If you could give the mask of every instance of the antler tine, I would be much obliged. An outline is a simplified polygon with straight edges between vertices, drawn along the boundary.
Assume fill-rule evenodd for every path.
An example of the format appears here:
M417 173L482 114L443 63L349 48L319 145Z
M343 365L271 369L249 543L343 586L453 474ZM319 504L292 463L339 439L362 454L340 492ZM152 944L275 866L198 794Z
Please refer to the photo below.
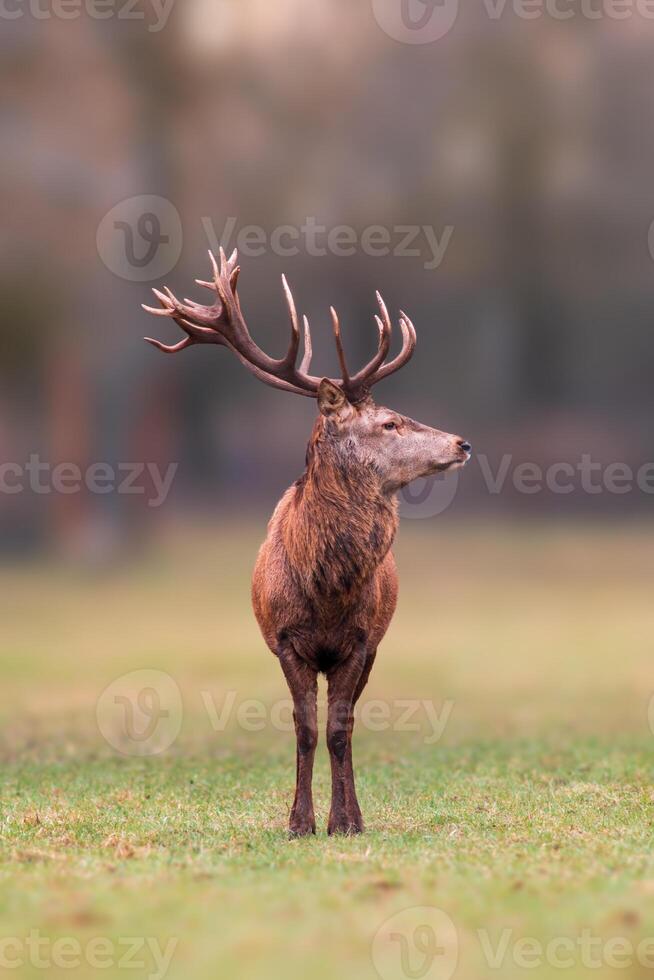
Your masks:
M148 337L149 343L167 353L173 353L195 344L210 343L225 346L259 379L272 386L311 397L316 397L320 380L297 369L295 364L301 340L297 313L291 292L284 278L283 283L291 319L292 336L287 354L281 359L272 358L256 344L249 332L236 291L236 284L240 270L236 250L228 257L220 246L219 259L209 250L213 282L199 281L218 295L213 305L205 306L188 299L181 303L168 287L164 291L154 290L162 309L144 307L149 313L174 319L187 336L178 343L171 346Z
M390 332L392 328L390 317L385 303L379 291L376 291L376 296L380 309L382 316L383 321L385 326L388 330Z
M220 277L220 272L215 256L209 248L208 253L212 267L212 269L214 276L214 281L216 285Z
M156 309L143 305L144 309L157 315L170 316L188 334L195 337L198 341L211 338L212 342L220 344L224 343L224 339L216 331L213 325L213 308L193 303L187 305L180 303L171 291L166 288L166 294L153 287L152 291L162 304L162 309ZM192 317L196 322L190 322Z
M350 385L350 378L345 357L341 336L339 319L334 307L330 307L330 312L332 320L333 331L336 345L339 362L341 369L342 381L344 389L349 389Z
M215 344L227 347L259 379L272 386L316 398L321 379L308 374L312 356L312 343L308 319L304 316L304 352L299 368L296 363L301 341L297 310L292 293L284 276L282 282L291 321L291 338L286 355L279 359L272 358L259 347L250 334L236 292L236 284L240 270L236 249L228 259L222 246L219 251L220 265L213 253L209 250L214 282L198 281L218 295L212 306L205 306L188 299L181 303L167 286L164 291L152 290L162 306L158 309L144 305L145 310L155 315L172 318L187 335L178 343L169 345L150 337L145 339L158 349L167 353L174 353L195 344ZM330 308L333 329L342 376L334 380L354 402L365 398L373 384L397 370L407 362L414 352L416 341L415 328L405 313L400 313L400 326L402 334L402 349L392 361L384 363L390 348L392 328L387 308L381 296L377 295L381 315L375 317L379 334L378 351L366 366L351 378L348 370L342 340L338 315L334 308Z
M175 353L185 348L193 345L193 341L191 337L187 336L177 343L172 345L167 345L156 339L148 337L143 337L144 340L164 353Z
M284 359L284 367L287 368L294 366L296 362L300 341L300 335L297 312L293 296L286 279L285 275L282 275L282 283L289 311L291 323L291 337L289 347L286 355Z
M250 336L241 314L240 304L235 290L241 268L236 264L239 256L236 248L227 260L223 247L219 246L220 268L213 252L209 248L208 252L214 277L213 283L197 280L198 284L206 287L217 293L223 309L212 308L214 319L224 313L222 326L232 346L237 347L243 346L251 351L256 348L257 353L272 363L271 359L256 347Z
M220 252L221 258L221 273L228 279L231 290L235 295L238 278L240 273L240 268L238 265L238 252L235 247L228 259L226 258L224 251L221 246Z
M400 311L400 318L399 322L402 335L402 347L400 351L393 360L379 368L371 382L374 383L384 378L397 371L409 361L415 350L417 337L414 325L406 314Z
M299 371L302 374L307 374L309 370L312 358L312 342L308 318L305 314L303 317L304 333L304 352L302 360L300 364Z
M374 356L351 380L352 385L359 388L364 387L369 383L374 383L374 375L383 363L389 351L392 334L392 326L386 305L378 291L376 295L382 317L375 315L379 336L378 341L378 350Z
M228 301L224 293L224 283L221 291L221 279L228 283L236 305L240 313L240 306L236 290L241 269L238 264L238 253L236 247L229 258L225 258L224 249L220 247L220 255L221 263L219 268L216 260L211 250L209 252L214 278L213 283L198 279L194 282L217 293L224 304Z
M160 316L168 317L172 317L174 313L173 309L165 308L157 308L151 307L145 304L141 304L143 310L153 315Z
M350 380L351 393L356 397L364 396L374 384L398 370L410 359L414 352L417 339L415 329L410 319L404 312L400 311L399 323L402 336L402 346L400 352L388 364L383 363L389 352L392 335L392 325L386 304L378 291L376 294L381 316L375 316L379 334L379 344L377 352L370 362Z
M175 298L169 289L167 294L160 291L155 288L152 288L153 294L158 298L162 305L172 311L174 307L175 303Z
M162 304L162 308L152 308L142 303L143 309L154 315L173 318L187 336L184 340L175 345L165 345L155 341L154 345L168 353L175 352L197 343L210 342L225 345L226 341L207 324L207 308L194 304L187 306L182 305L170 290L166 289L165 293L153 288L153 292ZM190 321L190 316L196 317L196 323ZM151 338L143 338L151 342Z
M211 258L214 275L216 290L220 300L227 311L231 326L237 326L233 322L233 311L234 305L230 287L230 282L226 272L226 260L224 250L220 246L220 269L212 252L208 252Z
M413 353L417 342L417 335L414 324L404 311L400 310L400 321L405 323L410 336L412 347L411 353Z

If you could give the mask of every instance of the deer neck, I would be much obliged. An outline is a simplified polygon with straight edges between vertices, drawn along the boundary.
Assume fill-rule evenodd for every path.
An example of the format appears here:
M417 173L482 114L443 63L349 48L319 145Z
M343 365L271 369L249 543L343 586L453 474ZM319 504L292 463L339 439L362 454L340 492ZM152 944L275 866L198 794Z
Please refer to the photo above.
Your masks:
M320 429L312 437L307 454L307 470L297 483L290 518L286 525L285 544L291 563L303 582L305 590L322 597L351 596L363 587L386 556L393 542L398 522L396 500L382 492L379 480L372 467L358 460L344 448L329 440Z

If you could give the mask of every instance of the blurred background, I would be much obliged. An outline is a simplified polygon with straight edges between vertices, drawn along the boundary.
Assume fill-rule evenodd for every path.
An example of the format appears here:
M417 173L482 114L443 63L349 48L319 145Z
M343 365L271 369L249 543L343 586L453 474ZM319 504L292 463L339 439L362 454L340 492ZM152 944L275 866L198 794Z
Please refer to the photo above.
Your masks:
M327 307L338 307L351 362L361 364L375 346L374 289L381 288L394 317L405 308L418 328L419 344L413 363L378 389L377 398L408 414L469 438L477 454L455 489L413 488L403 513L432 520L448 501L448 517L628 517L650 513L654 470L636 476L651 457L654 267L651 252L653 136L645 124L654 72L654 22L633 5L624 17L588 4L521 13L521 6L482 4L470 8L388 0L354 5L343 0L191 0L102 6L91 0L58 6L6 3L1 33L3 150L2 165L0 459L13 465L1 472L0 549L7 556L29 555L53 547L76 558L101 560L138 545L168 521L245 509L265 513L301 469L314 403L264 388L222 349L199 348L168 358L142 343L144 333L177 341L176 328L141 311L154 285L203 300L194 278L208 278L207 247L241 245L241 295L252 334L268 352L281 353L289 333L279 274L287 273L299 307L313 322L315 371L337 373ZM147 471L134 479L135 492L119 492L117 479L92 493L84 481L95 462L117 467L133 462L178 466L162 503ZM51 489L51 469L62 462L81 468L81 486L64 493ZM39 492L23 470L33 453L46 465ZM541 489L523 490L524 462L542 468ZM587 490L580 467L588 455L599 490ZM551 478L569 488L561 492L546 485L548 467L569 464Z
M645 1L378 0L0 0L0 196L0 616L2 620L0 894L3 936L163 935L181 939L169 976L372 977L371 938L394 911L413 905L445 908L460 928L464 976L489 976L477 959L476 929L510 924L527 936L575 935L588 922L601 935L654 935L651 792L654 497L654 243L653 12ZM285 351L289 326L280 280L283 271L313 329L315 373L337 374L328 306L338 308L350 364L363 364L375 349L375 289L381 289L395 320L403 308L417 325L418 347L412 362L374 390L378 402L470 440L475 454L464 471L405 490L397 548L400 605L364 697L397 708L398 698L448 712L437 743L413 731L357 729L355 755L369 834L357 842L324 838L330 779L322 743L315 778L320 837L301 850L285 840L295 754L291 732L215 723L215 711L253 698L268 711L288 694L278 665L263 645L250 610L249 577L268 517L282 491L301 473L316 404L260 385L224 348L200 347L167 357L143 342L144 334L177 342L178 327L141 310L155 286L207 303L208 247L241 254L240 295L252 335L273 356ZM130 751L127 720L142 717L143 672L170 719L181 721L165 752ZM105 724L96 710L109 702L115 714Z

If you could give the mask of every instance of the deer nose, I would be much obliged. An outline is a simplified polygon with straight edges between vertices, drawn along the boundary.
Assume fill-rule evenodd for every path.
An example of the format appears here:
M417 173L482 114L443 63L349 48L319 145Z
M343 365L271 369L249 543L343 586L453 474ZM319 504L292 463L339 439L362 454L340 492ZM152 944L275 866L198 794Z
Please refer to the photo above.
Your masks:
M461 450L465 452L470 453L472 449L472 445L468 442L463 440L459 440L458 444Z

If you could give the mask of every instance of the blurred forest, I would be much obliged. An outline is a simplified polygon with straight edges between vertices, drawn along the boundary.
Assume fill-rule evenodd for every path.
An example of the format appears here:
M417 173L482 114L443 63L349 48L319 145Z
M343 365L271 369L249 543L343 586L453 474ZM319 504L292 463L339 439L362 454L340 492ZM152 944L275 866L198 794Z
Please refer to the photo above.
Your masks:
M39 19L28 14L1 23L3 155L0 170L3 222L1 253L0 459L22 463L34 453L51 462L178 461L174 490L162 508L147 508L146 497L123 495L0 493L0 551L28 553L55 541L72 547L139 538L163 520L184 515L272 508L279 492L301 472L314 404L261 386L223 349L195 349L167 359L141 342L144 333L176 341L176 328L141 311L152 286L168 285L179 295L203 300L194 278L207 278L208 223L219 238L228 219L272 230L313 219L329 228L415 225L454 229L441 264L427 270L424 256L326 255L297 254L242 257L241 297L253 335L270 353L282 352L289 330L279 276L286 272L300 308L313 322L315 371L337 372L327 308L338 308L350 359L362 362L375 346L374 290L381 288L391 310L407 309L418 329L418 350L411 364L378 389L376 398L414 417L465 436L496 471L503 454L544 466L589 455L604 465L618 460L636 469L652 457L654 264L648 239L654 215L654 128L649 123L654 82L654 20L520 18L509 12L493 21L482 5L462 9L455 27L435 44L403 45L383 32L370 5L337 0L177 0L163 29L149 31L150 4L137 5L145 19ZM183 222L181 257L172 270L152 282L129 280L108 268L96 244L100 222L121 200L155 194L172 202ZM644 493L519 494L508 481L503 493L491 494L474 459L461 478L451 514L642 516L654 498Z

